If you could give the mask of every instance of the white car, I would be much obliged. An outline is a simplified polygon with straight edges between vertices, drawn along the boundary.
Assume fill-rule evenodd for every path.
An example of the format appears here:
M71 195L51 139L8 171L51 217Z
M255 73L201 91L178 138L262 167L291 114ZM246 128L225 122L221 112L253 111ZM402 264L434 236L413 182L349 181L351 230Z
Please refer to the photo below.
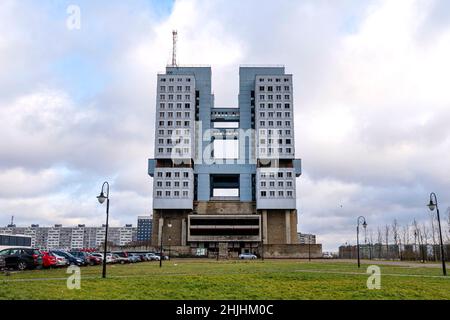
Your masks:
M144 256L146 256L148 261L159 261L160 259L161 258L153 253L148 253Z
M243 253L239 255L239 259L248 259L252 260L257 259L257 256L253 254L249 253Z
M56 259L56 266L59 267L63 267L69 264L67 259L64 257L55 253L52 253L52 254Z
M101 261L103 260L103 256L105 256L101 253L91 253L91 255L100 259L101 259ZM108 258L107 260L108 263ZM108 257L108 255L106 256Z
M117 263L117 259L116 259L115 255L111 254L112 253L107 253L106 256L106 263L108 264L112 264ZM103 260L103 255L102 258Z

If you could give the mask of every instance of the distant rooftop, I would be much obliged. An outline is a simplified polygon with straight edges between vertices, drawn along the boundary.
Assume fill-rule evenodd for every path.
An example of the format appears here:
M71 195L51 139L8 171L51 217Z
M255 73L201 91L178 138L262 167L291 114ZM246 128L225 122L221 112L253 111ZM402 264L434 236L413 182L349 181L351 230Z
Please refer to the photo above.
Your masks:
M241 67L239 68L284 68L285 66L286 65L278 64L243 64L239 66Z

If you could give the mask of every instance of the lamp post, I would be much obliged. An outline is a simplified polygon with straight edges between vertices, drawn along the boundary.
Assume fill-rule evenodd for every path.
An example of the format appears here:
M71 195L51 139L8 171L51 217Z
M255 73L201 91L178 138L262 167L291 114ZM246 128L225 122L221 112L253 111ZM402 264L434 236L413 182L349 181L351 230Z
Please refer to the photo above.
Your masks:
M162 260L164 259L163 252L163 244L164 228L164 218L162 219L163 223L161 229L161 235L160 252L160 267L162 267ZM169 221L167 225L170 229L172 226L172 225Z
M168 239L169 243L169 248L168 259L170 262L171 258L171 238L169 235Z
M311 261L311 238L309 238L308 241L308 260Z
M361 216L360 215L357 219L357 252L358 268L360 268L360 256L359 239L359 226L362 222L362 226L366 229L367 225L365 217Z
M102 186L101 192L99 196L97 196L97 198L100 204L102 204L106 201L106 222L105 231L104 250L103 261L102 278L106 278L106 259L107 251L108 231L109 211L109 184L108 182L104 182ZM105 192L105 185L106 187L106 195Z
M439 230L440 241L441 257L443 273L444 276L446 276L446 269L444 251L443 241L441 228L440 215L439 211L437 197L436 195L433 191L430 195L430 201L428 205L430 211L434 211L435 208L437 211L437 215Z

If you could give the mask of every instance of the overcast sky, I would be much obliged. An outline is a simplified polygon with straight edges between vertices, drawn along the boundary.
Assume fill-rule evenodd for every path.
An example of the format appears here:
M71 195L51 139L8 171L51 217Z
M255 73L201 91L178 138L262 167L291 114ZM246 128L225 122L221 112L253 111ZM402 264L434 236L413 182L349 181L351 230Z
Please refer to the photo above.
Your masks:
M32 223L73 225L79 223L98 225L104 222L104 209L95 199L104 180L111 182L111 225L136 224L136 216L151 213L152 180L147 174L147 159L153 156L156 75L170 61L172 28L179 31L179 64L210 64L213 69L213 84L216 106L237 106L238 88L238 69L240 64L285 64L287 72L294 74L296 145L296 156L303 159L303 174L297 183L299 231L316 233L325 250L330 250L345 242L354 243L356 216L363 214L372 228L392 222L395 217L402 224L416 220L429 221L426 205L430 191L437 192L443 214L450 203L450 3L446 0L326 1L198 1L194 0L166 1L135 0L127 1L1 0L0 9L0 225L6 225L13 214L17 225L26 226ZM81 29L67 28L68 5L78 5L81 13Z

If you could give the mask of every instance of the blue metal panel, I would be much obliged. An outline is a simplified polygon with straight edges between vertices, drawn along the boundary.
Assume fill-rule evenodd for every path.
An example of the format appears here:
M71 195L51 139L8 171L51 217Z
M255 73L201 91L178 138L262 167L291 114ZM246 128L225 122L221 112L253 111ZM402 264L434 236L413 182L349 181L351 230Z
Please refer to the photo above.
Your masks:
M294 161L293 159L293 164L295 171L295 173L297 177L301 176L302 172L302 167L301 163L302 165L301 159L295 159Z
M156 166L156 160L154 159L149 159L148 162L148 174L152 177L154 177L155 168Z
M252 201L252 175L251 173L249 174L241 174L240 177L240 201Z
M198 188L197 193L198 201L209 201L210 199L210 179L209 174L198 174Z

